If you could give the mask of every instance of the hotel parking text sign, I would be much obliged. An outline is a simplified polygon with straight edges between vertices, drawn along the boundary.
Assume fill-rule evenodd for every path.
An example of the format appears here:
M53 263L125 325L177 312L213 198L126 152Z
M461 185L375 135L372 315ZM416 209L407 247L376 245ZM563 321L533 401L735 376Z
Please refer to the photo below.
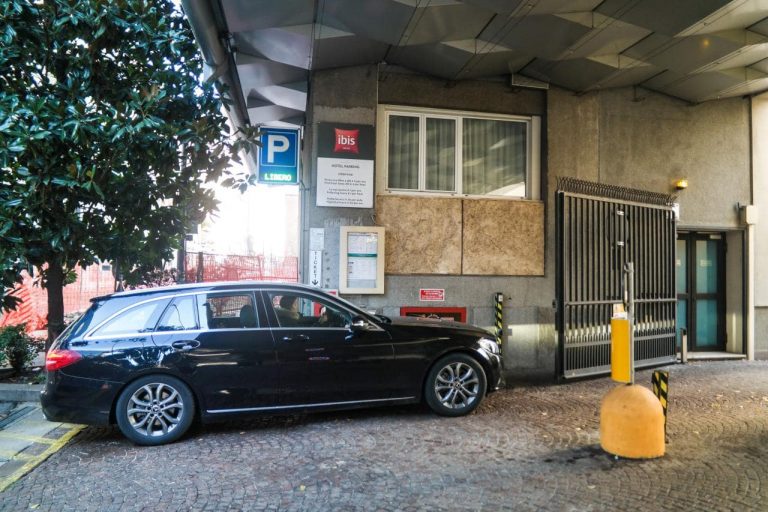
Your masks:
M329 123L319 123L318 128L317 189L317 206L360 208L373 208L375 131L372 126Z

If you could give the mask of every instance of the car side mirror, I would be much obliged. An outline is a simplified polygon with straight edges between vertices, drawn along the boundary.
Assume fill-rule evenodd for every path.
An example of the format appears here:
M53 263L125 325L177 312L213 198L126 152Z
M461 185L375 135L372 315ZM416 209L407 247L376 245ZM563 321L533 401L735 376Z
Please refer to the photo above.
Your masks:
M356 333L368 331L370 327L370 325L368 321L362 317L358 316L352 318L351 322L349 327L351 331Z

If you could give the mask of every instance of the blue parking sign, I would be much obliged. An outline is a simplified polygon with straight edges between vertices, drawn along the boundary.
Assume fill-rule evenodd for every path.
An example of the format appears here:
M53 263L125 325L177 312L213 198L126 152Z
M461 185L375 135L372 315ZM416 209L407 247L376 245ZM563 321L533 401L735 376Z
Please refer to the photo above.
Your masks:
M259 149L259 182L267 184L297 184L299 172L299 129L262 128L261 145Z

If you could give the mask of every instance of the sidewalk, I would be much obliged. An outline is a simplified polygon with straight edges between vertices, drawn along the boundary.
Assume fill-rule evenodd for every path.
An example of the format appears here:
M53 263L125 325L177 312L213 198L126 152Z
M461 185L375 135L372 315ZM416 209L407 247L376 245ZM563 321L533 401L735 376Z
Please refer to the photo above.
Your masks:
M9 486L33 469L62 447L84 427L81 426L47 421L40 408L39 397L43 385L13 384L0 384L0 493Z

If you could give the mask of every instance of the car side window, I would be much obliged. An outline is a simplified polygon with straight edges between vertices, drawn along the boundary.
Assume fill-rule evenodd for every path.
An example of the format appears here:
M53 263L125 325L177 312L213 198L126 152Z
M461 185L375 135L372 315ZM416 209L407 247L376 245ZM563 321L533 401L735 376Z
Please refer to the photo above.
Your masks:
M211 293L198 295L198 310L201 321L206 323L208 329L224 329L257 328L259 325L257 312L253 294L249 292L239 292L237 293Z
M273 308L280 327L344 328L350 325L352 314L334 304L317 297L297 292L293 293L274 291L268 293L269 301Z
M120 313L115 317L96 330L92 335L101 336L112 336L143 333L152 331L154 328L159 316L169 302L167 298L164 300L155 300L132 307Z
M157 326L155 331L170 331L193 330L199 327L197 319L195 297L193 296L177 297L166 309Z

